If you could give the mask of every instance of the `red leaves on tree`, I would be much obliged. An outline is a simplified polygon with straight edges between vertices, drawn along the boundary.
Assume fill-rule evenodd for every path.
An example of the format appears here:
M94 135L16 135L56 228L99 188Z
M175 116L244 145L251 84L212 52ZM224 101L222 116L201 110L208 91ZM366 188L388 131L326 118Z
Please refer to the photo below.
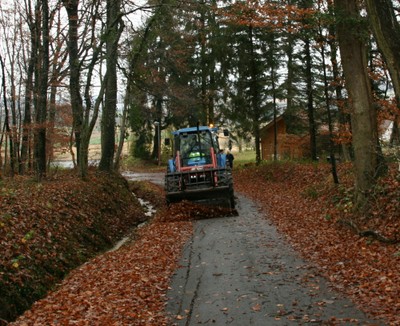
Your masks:
M314 12L312 9L305 8L301 8L295 5L291 5L278 2L267 2L261 3L258 1L249 1L245 2L237 2L227 8L221 8L220 11L221 16L226 17L225 21L230 24L249 26L264 28L268 28L272 30L285 30L290 33L294 33L303 28L308 28L308 26L304 24L304 20L311 17Z

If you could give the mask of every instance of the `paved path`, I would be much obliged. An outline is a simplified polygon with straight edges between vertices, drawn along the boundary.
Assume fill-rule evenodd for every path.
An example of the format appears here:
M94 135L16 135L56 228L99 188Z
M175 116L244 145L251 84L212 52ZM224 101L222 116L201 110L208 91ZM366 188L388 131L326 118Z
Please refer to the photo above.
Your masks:
M186 246L181 262L181 267L174 276L168 296L169 300L167 308L177 325L300 325L309 323L322 325L380 325L371 321L348 300L330 290L326 281L316 275L316 271L300 258L261 214L257 206L245 197L239 196L237 208L239 213L238 217L220 218L196 221L193 240Z

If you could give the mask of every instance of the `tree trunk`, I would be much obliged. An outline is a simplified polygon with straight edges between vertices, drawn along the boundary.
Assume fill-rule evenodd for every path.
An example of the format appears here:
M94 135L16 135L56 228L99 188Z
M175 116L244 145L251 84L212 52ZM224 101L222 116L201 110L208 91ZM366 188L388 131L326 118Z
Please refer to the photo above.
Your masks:
M162 106L163 102L162 98L156 98L154 103L155 107L155 114L156 120L159 124L159 126L155 128L155 131L153 141L154 146L153 147L153 151L152 156L156 159L158 160L158 156L161 151L161 144L159 144L159 140L161 140L161 130L163 129L162 124Z
M81 159L79 163L79 173L81 178L85 179L87 175L88 169L89 150L90 140L95 125L98 118L100 106L102 102L105 90L107 78L107 73L101 83L101 87L97 98L94 104L92 115L90 118L89 112L91 105L91 100L89 96L89 90L87 87L86 101L87 105L86 112L82 129L81 139L80 154Z
M392 1L390 0L366 0L366 4L370 23L378 46L385 59L391 77L397 100L400 100L400 60L399 56L400 48L400 25L395 14ZM399 118L396 116L393 122L393 131L394 131L392 139L399 140L398 129Z
M312 62L310 46L310 42L307 36L305 42L305 49L306 71L307 107L307 111L309 124L310 146L310 152L311 158L314 162L318 160L317 154L316 137L316 124L315 120L314 99L314 95L312 73Z
M216 95L215 86L215 67L214 60L212 63L213 67L211 67L210 72L210 88L208 92L208 98L207 102L208 108L208 125L214 125L215 123L215 99Z
M115 168L117 171L120 167L121 158L125 139L127 122L129 106L128 100L129 98L129 83L128 86L126 90L125 98L124 107L121 120L120 127L119 139L118 146L116 154L115 163Z
M399 146L400 144L400 139L399 124L400 116L398 115L396 115L395 119L394 119L389 142L391 146Z
M199 6L200 4L199 35L200 50L201 78L201 101L202 109L200 121L200 125L206 125L209 123L208 102L208 80L207 82L208 74L207 68L206 47L207 47L206 40L206 29L204 1L200 1Z
M35 152L37 179L40 180L46 175L46 130L47 108L47 93L48 83L49 61L49 9L47 0L41 0L42 29L42 42L40 54L40 66L38 64L37 68L40 68L39 77L38 99L36 109L36 123L37 125L35 135Z
M251 90L250 89L251 95L251 101L253 109L253 134L255 138L256 164L260 164L261 160L261 156L260 127L260 99L259 88L258 71L257 64L255 58L254 42L253 37L253 27L250 25L248 28L248 33L250 42L251 68L250 66L251 72L251 80L250 84Z
M274 161L278 161L278 137L277 118L277 101L276 94L275 75L275 69L272 65L271 72L272 87L273 101L273 113L274 133L274 152L273 157Z
M11 114L11 125L10 136L12 140L12 153L10 153L10 158L12 162L12 174L16 173L16 168L18 167L19 157L19 149L20 145L18 132L17 111L17 98L15 81L16 81L14 62L10 62L10 78L11 96L11 100L9 100L10 104Z
M331 110L331 99L329 93L329 84L327 74L327 67L325 59L326 55L325 50L325 43L321 47L322 68L323 70L324 92L326 104L327 114L328 119L329 137L329 149L331 169L333 180L335 184L339 184L339 180L337 172L336 160L334 147L333 132L333 126ZM322 31L320 28L320 35L322 38Z
M107 75L105 95L105 104L103 110L101 136L101 146L102 152L99 167L100 170L111 172L113 169L113 164L115 149L115 123L117 104L117 72L118 44L119 38L122 31L122 21L118 17L120 10L120 0L107 0L107 19L106 52L106 57Z
M254 122L253 127L253 132L255 139L256 158L256 163L257 165L261 163L261 151L260 132L260 127L258 122Z
M78 32L79 22L79 17L78 8L79 0L63 0L63 3L66 9L68 16L68 22L69 26L67 48L68 48L70 71L70 82L69 86L73 119L73 129L75 140L77 159L78 165L80 161L81 131L82 131L83 109L82 98L80 92L80 66L78 42L79 36Z
M26 11L30 33L30 54L28 62L27 73L25 84L24 109L22 131L22 138L20 158L19 171L20 174L25 174L27 168L32 169L31 153L32 133L32 119L33 91L34 87L33 82L33 78L35 71L35 65L38 48L38 32L39 26L37 25L38 17L38 12L32 13L31 3L27 1Z
M293 53L294 49L293 44L293 38L294 38L292 34L288 34L288 36L286 48L285 52L287 57L287 70L286 89L287 97L286 95L286 100L287 104L286 108L288 112L292 112L291 111L293 107L294 89L294 66Z
M46 151L48 155L47 156L47 164L48 168L50 167L51 163L54 159L54 145L55 127L56 105L56 100L57 88L55 85L51 85L50 89L49 110L48 118L47 139L47 143L46 145L47 149ZM54 69L52 73L55 73Z
M3 165L3 155L2 157L3 150L3 146L4 132L4 128L3 126L2 131L0 134L0 181L2 177L2 173L1 173ZM2 123L1 117L0 120L0 128L3 124Z
M337 105L339 109L339 119L339 132L342 133L346 131L350 126L350 119L349 115L344 112L344 109L341 104L343 99L342 92L344 87L338 82L341 78L339 70L338 57L338 47L336 37L336 30L334 24L329 24L329 33L328 42L330 49L330 59L332 67L333 80L335 84L335 92ZM344 161L351 161L351 157L350 153L349 144L342 142L341 146L343 158ZM329 13L334 15L333 0L329 0Z
M14 148L13 140L11 134L11 130L9 120L9 114L7 96L6 85L5 68L3 59L1 55L0 54L0 59L2 78L2 84L3 100L5 119L4 123L5 123L6 138L6 142L8 137L10 149L10 176L14 176L14 165L13 152L14 154L13 146ZM7 154L7 148L4 153ZM6 159L5 162L7 161Z
M25 174L26 168L29 161L29 150L31 137L32 125L32 112L31 114L32 99L33 83L34 65L36 52L35 45L35 35L33 32L31 38L31 55L29 59L26 81L25 82L25 94L24 113L22 133L22 139L20 159L19 170L19 174Z
M354 155L355 191L355 205L356 209L361 210L365 208L368 201L368 197L367 193L375 183L376 175L378 167L378 153L377 148L378 138L376 112L373 106L373 100L367 66L367 48L362 38L367 32L362 22L357 4L358 0L335 0L335 6L337 21L337 31L343 68L351 107L351 117L353 136Z
M365 0L368 12L368 17L378 46L384 57L390 73L395 91L397 96L400 97L400 59L398 54L400 53L400 25L397 20L393 7L392 0Z

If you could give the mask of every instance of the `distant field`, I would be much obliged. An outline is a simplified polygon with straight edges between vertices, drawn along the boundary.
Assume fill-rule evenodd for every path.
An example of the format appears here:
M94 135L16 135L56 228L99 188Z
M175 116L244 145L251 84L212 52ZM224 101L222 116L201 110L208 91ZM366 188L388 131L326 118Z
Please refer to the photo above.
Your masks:
M99 132L95 132L94 134L93 132L90 142L91 145L100 145L101 143L101 134Z
M255 162L255 158L256 156L255 151L244 151L242 152L234 153L235 160L234 161L234 165L243 164L253 162Z
M99 131L94 131L91 137L89 148L89 160L96 160L100 159L101 155L101 135ZM56 152L55 155L55 160L66 161L73 160L69 151L68 151L64 153L60 153ZM123 154L126 155L129 153L129 146L128 142L125 141L123 149ZM74 145L73 149L75 157L76 159L76 149Z
M89 149L89 159L94 160L99 159L101 155L101 137L100 132L96 131L98 132L94 132L91 138ZM255 150L246 150L241 152L232 152L235 158L234 163L236 166L252 162L255 162ZM72 160L71 156L69 152L61 154L56 152L56 160ZM123 152L126 156L129 152L129 146L128 142L125 142ZM73 147L74 152L76 147ZM149 163L147 161L146 165Z

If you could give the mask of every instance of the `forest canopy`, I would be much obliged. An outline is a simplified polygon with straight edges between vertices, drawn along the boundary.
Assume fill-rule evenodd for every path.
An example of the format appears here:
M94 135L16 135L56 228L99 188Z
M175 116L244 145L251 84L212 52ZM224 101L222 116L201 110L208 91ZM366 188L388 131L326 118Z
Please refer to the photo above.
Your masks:
M399 138L398 127L399 61L397 57L399 25L397 19L398 2L389 0L379 1L338 0L226 1L132 0L81 1L75 0L29 0L24 2L2 1L0 5L0 72L1 78L0 99L0 167L3 175L34 173L38 179L44 178L52 160L61 151L70 152L78 174L85 178L88 168L90 139L97 127L101 132L101 153L98 169L111 172L119 167L123 142L130 136L134 139L133 153L143 158L154 157L158 151L160 133L173 129L198 123L230 128L234 145L240 146L241 141L251 139L258 164L264 159L261 146L264 126L283 117L291 133L305 139L305 156L314 161L325 155L330 157L335 183L340 181L335 172L335 159L353 160L355 169L357 207L362 207L367 200L365 192L385 170L385 159L397 159ZM282 145L275 136L273 160L280 160L277 149ZM387 139L381 137L387 126Z

